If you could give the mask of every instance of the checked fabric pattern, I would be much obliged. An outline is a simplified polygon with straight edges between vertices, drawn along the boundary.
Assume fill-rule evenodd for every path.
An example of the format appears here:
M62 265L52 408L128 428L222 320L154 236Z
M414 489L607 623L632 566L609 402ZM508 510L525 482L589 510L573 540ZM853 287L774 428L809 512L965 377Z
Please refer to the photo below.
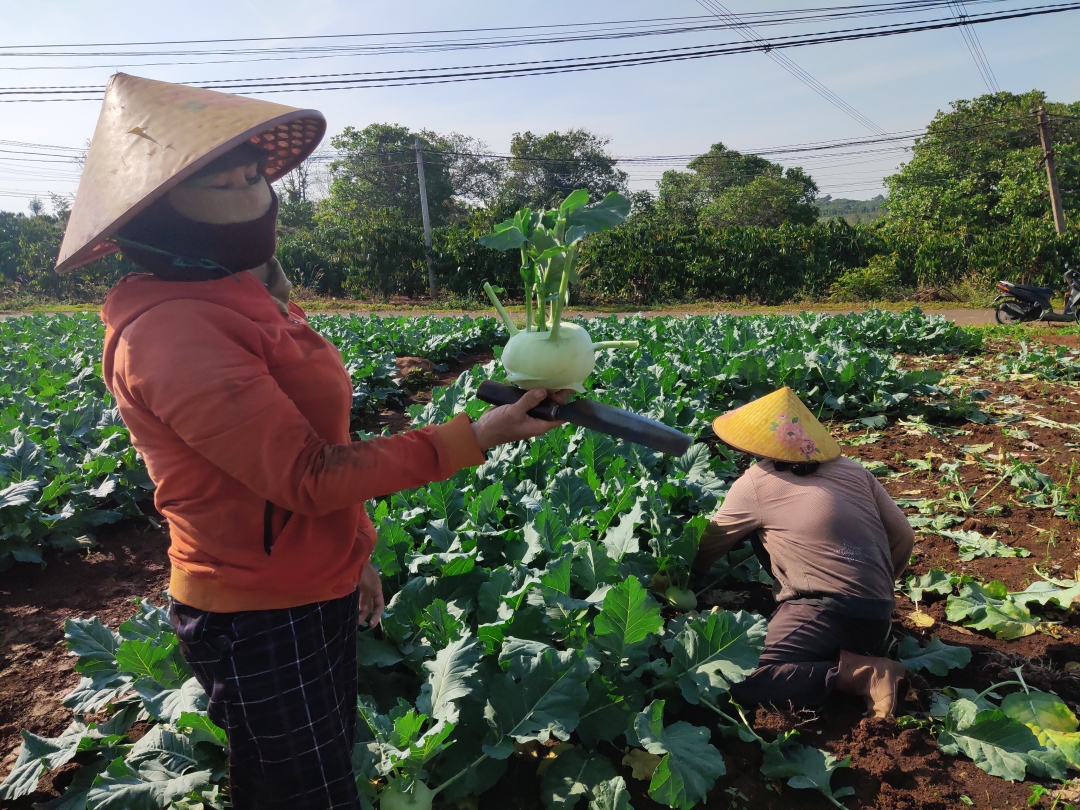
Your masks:
M210 697L209 718L227 732L230 755L230 792L234 810L353 810L360 807L351 760L356 722L357 669L355 636L358 616L358 598L352 594L339 599L288 609L211 614L173 601L169 610L183 656Z

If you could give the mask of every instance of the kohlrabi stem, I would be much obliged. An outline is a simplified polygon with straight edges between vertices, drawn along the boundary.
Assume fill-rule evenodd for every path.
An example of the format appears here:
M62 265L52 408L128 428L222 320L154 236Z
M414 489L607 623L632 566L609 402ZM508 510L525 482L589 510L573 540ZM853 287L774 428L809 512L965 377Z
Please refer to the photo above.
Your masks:
M1005 681L994 684L985 690L979 693L975 698L973 702L976 701L997 689L1004 686L1014 685L1021 686L1027 691L1027 685L1018 679L1013 681Z
M550 340L557 340L560 326L563 302L567 292L569 277L569 266L564 266L560 281L560 285L558 295L552 304L552 319Z
M464 775L476 767L483 761L489 757L485 753L465 768L439 786L432 790L432 794L435 795L440 793Z
M756 733L742 714L741 710L736 708L742 718L742 722L731 717L720 709L710 701L703 698L701 703L735 726L742 726L760 743L765 743L765 740L758 735Z
M526 326L526 331L530 330L532 326L532 289L528 285L525 290ZM527 250L527 243L524 243L521 249L522 265L523 269L530 267ZM535 271L530 275L535 279Z
M617 349L621 348L632 349L639 347L639 341L605 341L603 342L597 342L592 344L592 349L594 352L608 349Z
M513 323L509 314L504 308L490 284L486 281L483 286L486 293L491 301L504 324L510 336L513 337L519 331Z

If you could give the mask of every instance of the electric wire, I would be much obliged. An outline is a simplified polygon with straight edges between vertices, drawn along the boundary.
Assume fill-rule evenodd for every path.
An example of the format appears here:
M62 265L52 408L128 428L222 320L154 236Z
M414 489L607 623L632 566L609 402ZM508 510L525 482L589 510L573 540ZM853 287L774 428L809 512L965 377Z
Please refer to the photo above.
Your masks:
M697 0L698 4L715 14L719 19L729 22L736 28L746 41L760 45L768 57L813 91L854 120L877 134L885 134L885 130L865 116L797 64L785 54L773 51L768 41L717 0Z
M988 91L992 93L998 92L999 86L974 28L965 24L959 27L959 31L982 79ZM953 14L956 19L963 22L967 15L966 8L963 0L955 0L949 4Z
M584 33L532 34L514 34L501 37L476 37L460 40L409 41L377 44L373 53L399 52L412 53L435 46L457 48L515 46L588 41L592 39L626 35L633 36L731 29L731 23L717 22L712 14L701 16L655 18L636 20L421 31L189 40L174 40L121 43L82 43L26 45L0 45L0 56L96 57L101 56L130 58L175 55L216 55L277 53L326 48L332 50L342 47L337 45L261 48L226 48L198 50L114 51L69 51L51 52L40 50L47 48L133 47L155 45L191 45L326 40L376 39L392 36L421 36L439 34L473 34L494 32L547 31L560 32L567 29L581 29ZM919 12L948 6L954 0L902 0L894 2L775 11L747 12L741 16L760 26L766 26ZM1007 2L1012 0L972 0L983 5ZM661 25L650 28L643 26L656 23Z
M187 84L220 90L241 91L253 94L383 87L393 87L438 84L588 71L689 60L717 56L842 42L952 28L1080 10L1080 1L1063 2L966 17L961 21L952 16L932 20L837 30L815 34L776 38L764 43L729 43L717 45L692 46L596 56L476 65L448 68L425 68L390 71L374 71L291 77L271 77L191 82ZM66 87L43 89L10 87L0 89L0 103L95 100L100 98L101 88Z

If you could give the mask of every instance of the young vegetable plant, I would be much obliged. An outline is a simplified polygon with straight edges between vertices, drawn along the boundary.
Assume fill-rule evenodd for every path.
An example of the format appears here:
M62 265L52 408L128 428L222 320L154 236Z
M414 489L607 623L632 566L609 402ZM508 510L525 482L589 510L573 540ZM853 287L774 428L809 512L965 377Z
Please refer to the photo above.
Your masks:
M484 288L511 336L504 349L502 359L508 381L522 388L572 389L584 393L583 382L593 370L596 351L617 348L637 348L638 341L610 341L594 343L586 330L578 325L562 322L562 309L569 300L569 285L578 279L579 243L588 234L609 230L622 222L630 212L630 201L615 191L593 206L588 206L588 191L580 188L570 194L558 208L543 212L534 212L527 208L520 209L514 217L497 225L494 232L479 239L483 246L501 250L521 249L521 274L525 287L526 328L518 330L498 298L495 289L486 282Z

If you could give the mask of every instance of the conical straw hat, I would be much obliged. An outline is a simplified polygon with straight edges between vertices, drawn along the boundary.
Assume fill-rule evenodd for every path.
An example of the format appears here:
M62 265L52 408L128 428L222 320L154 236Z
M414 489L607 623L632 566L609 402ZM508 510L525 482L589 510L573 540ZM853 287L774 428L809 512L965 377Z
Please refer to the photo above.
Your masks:
M724 442L741 451L762 457L784 462L832 461L841 454L840 447L824 427L805 406L791 388L785 387L716 418L713 423L714 432Z
M319 111L299 109L267 101L117 73L110 79L58 258L57 271L69 271L118 249L108 239L132 218L196 171L247 140L267 153L265 176L270 183L294 168L314 150L325 133L326 121Z

